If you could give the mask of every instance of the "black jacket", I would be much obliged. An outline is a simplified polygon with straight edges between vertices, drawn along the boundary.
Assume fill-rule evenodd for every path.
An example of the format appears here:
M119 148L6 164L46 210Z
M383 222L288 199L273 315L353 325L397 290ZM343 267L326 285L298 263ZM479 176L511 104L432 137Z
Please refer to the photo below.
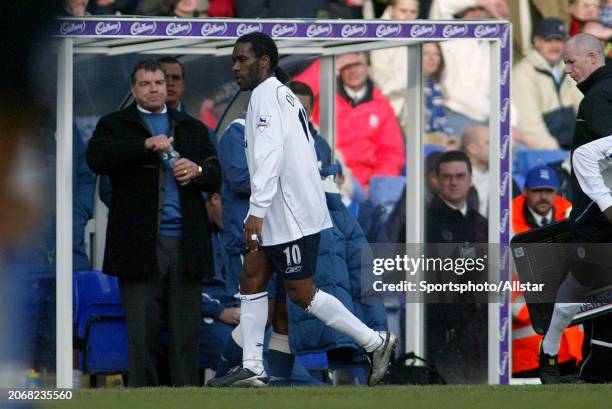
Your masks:
M580 104L576 120L575 134L572 146L572 156L574 150L585 144L606 136L612 135L612 67L604 66L596 70L584 81L577 86L584 95L584 97ZM592 201L582 190L573 171L572 170L571 180L573 195L573 207L570 216L572 233L575 242L610 242L612 238L612 226L605 218L597 205L589 206Z
M457 210L450 207L438 196L435 196L427 208L426 227L426 243L488 243L488 233L487 220L474 209L468 206L467 213L465 217Z
M425 254L429 259L448 259L483 258L486 253L488 238L488 221L476 210L468 206L465 217L459 210L449 207L437 194L427 208L426 219ZM486 321L486 308L478 304L455 306L456 311L455 315L446 315L450 312L442 306L433 306L428 313L434 316L444 314L441 320L448 325L462 327L468 325L466 317L477 317ZM488 268L483 270L471 271L464 275L444 270L427 272L426 281L436 283L465 283L469 281L482 282L486 280ZM483 297L479 297L474 293L461 293L443 291L428 294L426 300L431 303L482 302L487 300ZM482 348L476 348L480 353Z
M160 213L159 204L160 160L158 154L145 150L143 141L151 135L142 122L135 103L125 109L102 117L97 125L87 151L87 160L94 173L109 175L113 195L109 213L103 271L108 274L124 277L143 278L157 271L156 245ZM200 277L213 274L214 270L210 236L210 225L201 191L218 191L220 180L220 167L216 157L216 151L209 138L205 126L199 121L187 115L168 108L175 149L184 157L202 166L203 174L185 186L178 185L183 221L182 251L186 274L191 277Z

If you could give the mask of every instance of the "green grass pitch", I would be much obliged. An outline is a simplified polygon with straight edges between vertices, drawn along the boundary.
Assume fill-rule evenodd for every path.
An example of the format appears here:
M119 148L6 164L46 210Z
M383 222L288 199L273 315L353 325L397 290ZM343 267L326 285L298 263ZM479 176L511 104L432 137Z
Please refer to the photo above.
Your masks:
M48 402L42 407L54 409L84 408L89 409L267 409L403 409L463 409L520 409L524 408L543 409L583 409L612 408L612 385L583 385L533 386L479 386L464 385L444 386L382 386L371 388L361 387L287 388L247 389L175 388L153 388L133 389L117 388L85 389L74 391L73 400Z

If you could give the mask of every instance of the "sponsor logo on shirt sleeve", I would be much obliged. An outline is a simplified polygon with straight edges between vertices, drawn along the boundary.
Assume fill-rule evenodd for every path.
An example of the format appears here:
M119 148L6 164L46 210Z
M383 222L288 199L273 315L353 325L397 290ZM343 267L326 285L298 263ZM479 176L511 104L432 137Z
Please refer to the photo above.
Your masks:
M271 118L271 115L259 115L257 119L257 127L259 131L263 131L264 129L269 127Z

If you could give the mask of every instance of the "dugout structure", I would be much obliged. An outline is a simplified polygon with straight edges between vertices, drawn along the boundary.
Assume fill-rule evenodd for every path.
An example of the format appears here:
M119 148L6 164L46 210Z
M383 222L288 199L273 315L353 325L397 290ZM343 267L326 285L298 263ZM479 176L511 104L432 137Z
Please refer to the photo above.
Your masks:
M409 198L422 198L424 194L422 147L423 108L422 47L423 42L474 39L488 41L490 48L490 116L489 241L500 245L499 254L491 258L490 280L509 280L509 245L511 185L510 128L511 24L502 20L472 21L456 20L452 21L334 20L295 20L181 19L168 18L118 17L100 18L60 18L53 23L51 36L58 55L57 78L57 281L57 387L64 388L72 387L72 220L72 139L74 74L73 67L75 55L166 54L187 54L222 56L231 55L235 40L241 35L256 31L266 32L275 39L281 55L294 54L315 54L321 56L321 134L331 136L330 145L334 147L336 81L334 56L342 53L402 46L408 47L408 72L406 132L407 194ZM488 384L509 384L511 370L509 297L505 296L500 303L489 303L488 348ZM406 350L423 356L424 344L424 314L418 296L409 295L406 304ZM406 200L407 243L422 243L424 234L424 208L422 200Z

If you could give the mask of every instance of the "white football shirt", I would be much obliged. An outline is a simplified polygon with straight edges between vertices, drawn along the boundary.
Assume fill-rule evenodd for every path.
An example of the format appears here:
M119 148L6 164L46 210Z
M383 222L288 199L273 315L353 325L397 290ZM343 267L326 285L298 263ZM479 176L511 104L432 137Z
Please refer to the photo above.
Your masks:
M582 190L592 201L596 203L602 212L612 205L612 135L597 139L581 146L574 151L572 157L572 167Z
M314 141L309 132L307 115L299 100L288 87L284 85L275 77L270 77L255 88L252 93L246 115L245 137L247 162L250 174L251 192L249 214L263 219L262 244L266 246L281 244L293 241L305 236L317 233L324 229L332 227L317 163Z

